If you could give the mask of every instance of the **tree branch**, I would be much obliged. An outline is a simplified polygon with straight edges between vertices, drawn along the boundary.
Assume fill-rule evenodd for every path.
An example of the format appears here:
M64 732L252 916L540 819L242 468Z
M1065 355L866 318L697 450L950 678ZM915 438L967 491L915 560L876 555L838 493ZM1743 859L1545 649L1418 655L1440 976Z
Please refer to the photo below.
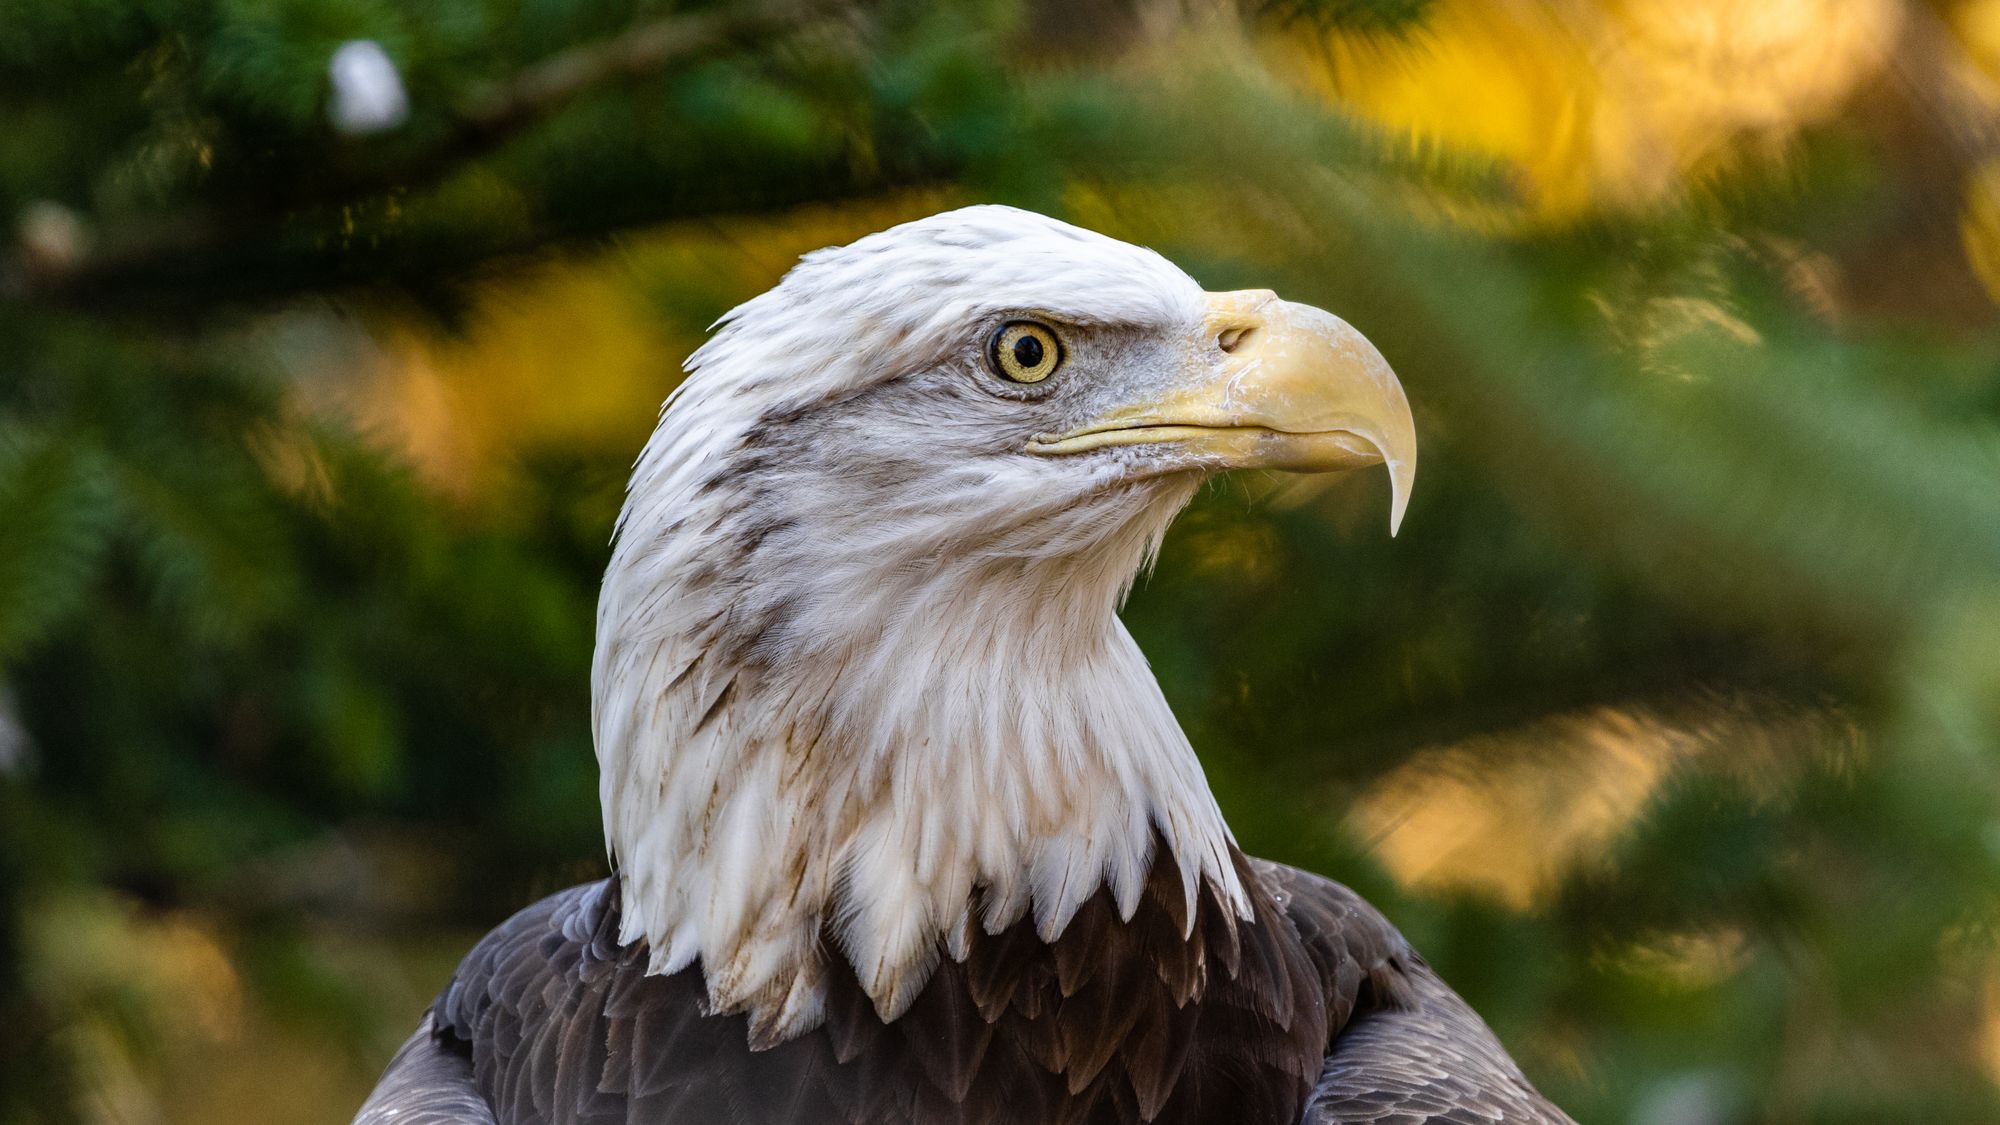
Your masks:
M433 157L448 166L495 148L549 117L585 93L613 81L652 75L722 47L744 46L796 28L848 6L840 0L769 0L749 6L674 15L637 26L616 37L559 51L508 80L476 89L460 103L456 133ZM412 172L406 172L395 181L405 187L413 180ZM426 178L417 170L414 179Z
M641 76L661 71L683 60L722 45L738 44L790 28L841 7L837 0L774 0L745 8L717 10L671 16L643 24L613 38L564 50L529 68L508 81L478 89L462 103L460 117L467 127L490 133L505 132L540 119L587 90L617 78Z
M841 0L764 0L758 3L671 15L635 26L615 36L561 50L507 79L475 88L461 99L445 139L408 158L353 174L301 178L321 186L312 200L264 198L254 210L220 213L213 205L198 205L165 217L148 229L105 241L99 248L56 259L28 245L18 245L0 263L0 300L69 302L89 293L191 272L201 256L269 244L281 237L289 220L306 207L338 208L384 191L428 186L541 124L590 91L617 80L647 77L724 48L755 45L851 6Z

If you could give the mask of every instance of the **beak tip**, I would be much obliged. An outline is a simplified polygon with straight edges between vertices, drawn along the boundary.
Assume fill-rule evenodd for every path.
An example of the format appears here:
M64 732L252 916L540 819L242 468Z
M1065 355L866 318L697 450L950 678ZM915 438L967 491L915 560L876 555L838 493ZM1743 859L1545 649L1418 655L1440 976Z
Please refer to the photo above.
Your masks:
M1404 461L1391 461L1389 466L1392 490L1390 518L1390 536L1395 538L1404 519L1411 496L1414 479L1414 466Z

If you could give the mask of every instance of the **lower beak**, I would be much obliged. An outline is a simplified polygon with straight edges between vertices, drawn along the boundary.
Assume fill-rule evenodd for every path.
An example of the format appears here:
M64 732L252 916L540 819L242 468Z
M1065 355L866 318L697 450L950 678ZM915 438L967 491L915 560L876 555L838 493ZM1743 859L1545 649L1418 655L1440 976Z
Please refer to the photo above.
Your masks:
M1384 463L1391 479L1391 535L1400 527L1414 479L1417 452L1412 415L1400 384L1379 351L1342 319L1311 306L1282 301L1266 290L1210 294L1203 355L1189 381L1152 400L1121 405L1082 428L1066 434L1040 436L1027 446L1033 454L1062 455L1115 446L1162 445L1186 455L1191 467L1262 468L1321 473Z

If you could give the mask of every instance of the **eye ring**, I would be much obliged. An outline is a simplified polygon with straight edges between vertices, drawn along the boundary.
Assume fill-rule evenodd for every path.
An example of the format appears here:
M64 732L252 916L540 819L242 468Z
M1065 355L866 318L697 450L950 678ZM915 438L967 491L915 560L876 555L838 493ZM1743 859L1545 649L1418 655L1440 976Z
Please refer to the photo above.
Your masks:
M1016 320L1002 325L996 330L989 343L988 358L995 372L1014 383L1033 384L1045 380L1061 366L1064 356L1060 340L1052 329L1038 321Z

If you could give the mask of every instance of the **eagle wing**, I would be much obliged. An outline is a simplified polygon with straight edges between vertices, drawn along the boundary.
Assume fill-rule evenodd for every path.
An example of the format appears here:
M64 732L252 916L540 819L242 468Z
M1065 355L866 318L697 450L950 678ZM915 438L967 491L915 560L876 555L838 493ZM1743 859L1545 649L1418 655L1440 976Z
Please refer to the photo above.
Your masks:
M1255 866L1322 967L1335 1036L1306 1110L1304 1125L1574 1125L1571 1119L1534 1089L1481 1018L1444 983L1379 912L1348 887L1308 872L1258 859Z
M477 1089L470 1060L465 1055L444 1049L435 1036L433 1016L427 1012L416 1031L403 1043L354 1121L354 1125L497 1125L489 1104Z

